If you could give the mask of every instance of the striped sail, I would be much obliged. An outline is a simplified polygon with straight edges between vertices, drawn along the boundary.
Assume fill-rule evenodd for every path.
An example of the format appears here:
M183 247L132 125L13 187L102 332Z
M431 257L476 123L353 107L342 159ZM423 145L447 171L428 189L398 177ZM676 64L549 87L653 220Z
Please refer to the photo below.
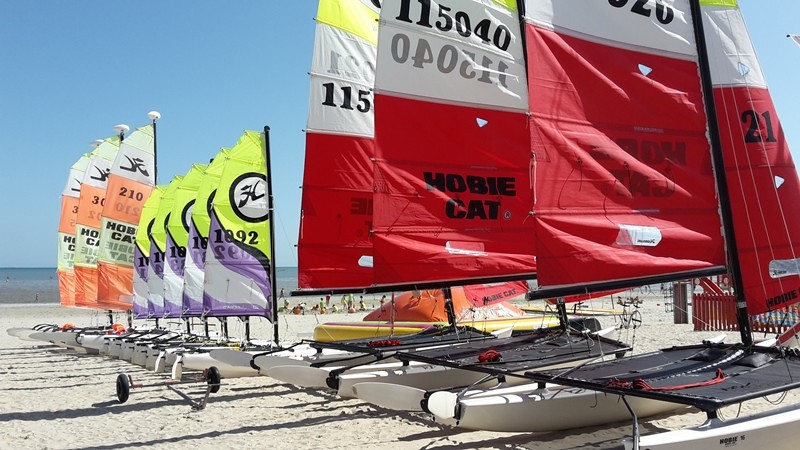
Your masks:
M270 217L266 167L264 136L259 132L246 131L227 155L210 212L210 221L205 266L204 289L204 313L211 316L263 316L272 319L272 281L270 277L270 267L273 257L269 223Z
M90 160L82 179L75 230L75 253L74 266L75 280L75 306L97 308L98 282L98 272L97 263L101 222L101 215L106 199L106 191L111 165L119 149L120 139L117 135L105 140L91 152Z
M100 307L108 309L125 310L132 308L133 261L134 245L137 227L144 203L149 196L155 183L154 129L152 124L137 129L126 137L120 148L111 170L107 188L108 192L101 220L100 248L98 256L99 281L98 292L98 303Z
M540 286L575 286L577 290L591 289L586 283L626 280L635 285L637 279L702 270L723 270L725 258L698 65L688 1L660 2L588 2L580 0L527 0L525 11L525 28L528 71L531 148L535 158L534 187L538 277Z
M225 161L227 160L230 149L222 148L206 167L195 198L195 207L192 208L189 232L187 244L187 255L184 269L183 308L184 314L188 316L199 316L203 314L203 287L205 275L205 262L210 222L209 213Z
M158 204L158 208L150 232L149 262L147 279L148 293L148 312L151 317L161 318L167 316L167 307L165 301L165 284L164 279L165 255L167 243L167 234L166 227L174 202L177 191L184 177L179 175L174 177L166 187Z
M134 252L133 295L132 316L137 319L150 318L148 304L149 289L148 284L149 271L150 232L154 225L161 198L167 186L155 186L150 196L144 204L136 234L136 245Z
M520 23L515 1L457 1L431 2L404 0L382 3L376 76L375 121L376 156L373 231L375 284L383 285L429 281L462 284L466 282L531 278L536 270L532 209L533 164L527 123L528 98Z
M782 309L800 301L800 218L796 211L800 198L800 181L773 100L737 2L733 0L718 1L702 0L701 8L721 142L742 281L748 313L752 315Z
M74 262L76 237L75 233L81 186L83 177L90 160L90 152L82 156L71 166L65 187L62 193L61 211L58 229L58 244L57 275L59 284L60 304L66 307L75 307L75 287Z
M333 288L369 286L372 282L372 244L371 240L373 173L374 136L373 89L376 54L378 15L374 2L367 0L320 0L318 9L310 89L300 227L298 246L298 283L300 288Z
M183 317L183 299L184 271L189 233L189 225L198 190L206 168L205 164L194 164L178 186L174 196L173 205L166 224L166 237L165 258L163 268L165 317Z

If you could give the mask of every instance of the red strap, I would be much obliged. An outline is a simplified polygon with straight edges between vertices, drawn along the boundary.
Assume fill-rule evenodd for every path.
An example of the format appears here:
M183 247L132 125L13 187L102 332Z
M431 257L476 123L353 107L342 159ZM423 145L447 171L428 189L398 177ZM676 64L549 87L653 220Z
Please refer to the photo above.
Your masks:
M491 362L495 362L501 360L501 354L493 349L491 349L479 355L478 359L480 363Z
M715 377L710 380L700 382L681 385L660 387L652 387L645 381L641 379L636 379L631 382L622 381L615 378L609 381L606 385L607 388L630 388L651 391L671 391L712 385L717 384L725 380L726 376L722 370L718 367Z
M401 343L399 339L388 339L384 340L380 340L372 341L368 342L367 346L371 348L387 347L400 345Z

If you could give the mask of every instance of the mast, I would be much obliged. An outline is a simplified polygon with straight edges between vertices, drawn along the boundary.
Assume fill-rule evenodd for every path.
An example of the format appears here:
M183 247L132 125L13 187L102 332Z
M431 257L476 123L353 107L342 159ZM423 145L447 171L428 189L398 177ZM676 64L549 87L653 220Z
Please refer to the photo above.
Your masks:
M735 231L733 225L733 216L730 203L728 186L724 170L724 164L720 134L709 64L700 4L699 0L690 0L690 6L698 53L698 61L705 106L707 114L714 172L718 192L728 263L728 269L731 279L736 301L737 321L739 326L742 343L748 346L752 345L753 341L744 293L744 286L742 280L740 263L736 244Z
M268 207L270 235L270 247L272 250L272 261L270 261L269 270L272 302L272 321L275 345L279 343L279 331L277 317L278 312L277 299L275 251L274 218L274 200L272 186L271 170L270 147L269 134L270 128L266 124L264 127L264 143L268 200Z
M154 185L158 185L157 170L158 165L157 162L157 129L156 122L162 117L158 111L151 111L146 115L151 119L152 123L153 133L153 139L154 175Z
M118 124L113 127L114 130L118 132L120 146L124 140L126 134L130 129L129 125L123 124ZM109 324L114 325L113 313L113 309L108 309ZM132 319L131 312L129 309L128 314L128 328L132 328Z

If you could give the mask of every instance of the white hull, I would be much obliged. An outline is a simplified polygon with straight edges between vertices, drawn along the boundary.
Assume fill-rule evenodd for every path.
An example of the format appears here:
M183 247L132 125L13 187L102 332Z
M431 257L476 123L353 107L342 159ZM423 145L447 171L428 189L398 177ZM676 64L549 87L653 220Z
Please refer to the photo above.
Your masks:
M354 386L367 383L372 384L401 385L420 390L424 393L426 390L441 389L444 383L453 386L468 386L486 377L486 374L474 371L455 369L440 366L424 364L426 365L408 366L397 369L351 373L347 372L339 376L339 384L338 395L344 397L357 397L374 404L398 410L405 410L422 411L417 400L416 409L398 408L392 408L387 403L382 403L385 396L381 395L379 386L365 387L358 394L354 391ZM408 404L404 400L403 405Z
M251 363L255 357L265 353L265 351L243 351L227 348L223 349L213 350L209 352L210 357L214 360L214 365L222 370L221 367L224 366L228 368L226 371L231 373L231 375L222 375L226 378L234 378L234 373L240 373L242 377L252 376L256 376L260 375L259 371L254 368Z
M102 334L82 334L77 340L79 345L85 348L94 350L98 352L103 345L106 339L106 335Z
M747 417L743 417L724 422L715 418L698 427L655 434L641 437L639 443L640 450L703 450L717 448L728 448L738 450L794 450L798 448L798 427L800 423L800 405L793 405ZM627 439L624 444L626 450L631 450L633 446L632 439Z
M53 331L47 331L45 332L36 332L29 335L29 338L40 341L49 342L64 347L74 348L79 346L76 339L79 333L75 332Z
M119 359L126 361L131 361L133 354L135 346L137 345L135 341L131 342L124 342L121 346L120 352Z
M133 364L145 367L147 354L150 345L136 345L133 350L133 354L132 354L130 362Z
M220 362L212 357L211 352L222 349L210 349L210 351L194 352L185 352L175 364L181 364L183 370L202 371L212 366L217 367L222 378L235 378L253 376L259 376L258 372L250 367L237 366L233 366Z
M291 352L283 352L255 357L253 363L260 368L261 375L267 375L270 370L274 367L292 365L309 366L313 363L328 360L335 360L347 357L350 353L334 350L325 349L320 355L312 348ZM361 358L357 358L347 362L353 364L366 363L374 361L375 357L371 355L365 355Z
M36 341L37 339L32 338L31 335L35 333L43 331L39 329L27 328L20 327L18 328L11 328L7 329L7 333L11 336L13 336L23 340Z
M422 401L427 394L427 390L404 385L381 382L361 382L353 385L352 390L357 397L370 403L381 407L398 411L424 411L422 405Z
M537 383L507 387L500 385L493 389L473 391L458 399L455 393L444 391L433 393L428 400L428 408L434 415L436 422L468 429L507 432L543 432L601 425L609 423L632 420L630 413L619 396L599 393L582 389L557 386L549 386L545 389L537 389ZM628 402L640 418L651 416L685 407L675 404L639 398L628 398Z
M398 369L402 368L402 363L391 358L391 362L385 362L378 364L370 364L353 367L347 366L313 367L308 365L296 364L272 367L266 372L268 376L280 381L307 388L320 388L325 389L329 388L327 380L332 371L347 368L344 373L358 373L378 371ZM352 393L348 396L352 397Z

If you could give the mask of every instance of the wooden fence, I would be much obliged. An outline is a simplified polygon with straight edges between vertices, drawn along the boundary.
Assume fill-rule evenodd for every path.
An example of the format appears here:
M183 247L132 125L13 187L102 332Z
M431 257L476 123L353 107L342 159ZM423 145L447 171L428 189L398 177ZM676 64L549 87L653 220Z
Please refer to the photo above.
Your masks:
M730 294L704 294L694 294L693 299L692 317L695 331L738 331L738 325L736 317L735 297ZM777 311L751 317L751 329L755 332L774 334L781 333L787 330L800 320L800 311L794 307L787 311Z

